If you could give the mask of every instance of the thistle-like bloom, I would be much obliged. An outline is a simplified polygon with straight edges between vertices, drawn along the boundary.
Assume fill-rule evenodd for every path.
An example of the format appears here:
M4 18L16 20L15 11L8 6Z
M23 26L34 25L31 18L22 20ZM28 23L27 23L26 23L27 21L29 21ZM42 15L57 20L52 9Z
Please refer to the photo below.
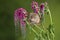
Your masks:
M17 10L15 10L15 14L14 15L15 26L16 26L16 28L18 28L18 29L21 28L21 32L23 37L25 38L26 35L26 24L25 21L27 17L27 11L24 8L18 8ZM18 27L19 27L19 28ZM18 31L18 30L17 31Z
M26 21L24 21L27 17L27 12L24 8L20 8L16 10L14 16L15 21L18 21L16 20L20 21L20 23L24 25L24 22Z
M37 2L33 1L31 5L34 12L37 13L38 13L39 9L38 4Z

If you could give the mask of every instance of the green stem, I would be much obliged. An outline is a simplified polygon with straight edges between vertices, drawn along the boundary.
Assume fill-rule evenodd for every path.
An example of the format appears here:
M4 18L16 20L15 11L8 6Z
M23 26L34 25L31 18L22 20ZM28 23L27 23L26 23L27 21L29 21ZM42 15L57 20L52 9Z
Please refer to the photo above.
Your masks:
M41 16L40 12L38 10L38 15Z
M48 34L47 32L48 40L50 40L49 36L49 32Z
M32 27L31 29L38 37L39 35ZM31 27L29 23L26 21L26 22L29 26L30 27Z
M42 31L44 31L44 30L40 28L40 27L35 24L34 25L35 27Z
M32 31L38 36L40 35L32 28Z
M44 40L44 39L41 34L39 35L32 27L31 29L39 38L40 36L42 40ZM29 26L30 27L31 27L29 23L26 21L26 22ZM35 26L38 28L38 26L36 24Z
M52 36L53 34L53 40L54 40L55 36L53 32L51 31Z
M45 40L42 35L41 32L43 31L44 33L44 30L39 27L35 24L34 24L36 28L38 28L40 31L40 36L38 37L41 37L41 40Z
M53 24L52 19L51 13L49 9L48 8L50 18L51 24L52 25Z
M51 25L53 25L51 13L49 9L48 8L50 19ZM55 35L54 34L51 29L51 33L53 36L53 40L54 40Z

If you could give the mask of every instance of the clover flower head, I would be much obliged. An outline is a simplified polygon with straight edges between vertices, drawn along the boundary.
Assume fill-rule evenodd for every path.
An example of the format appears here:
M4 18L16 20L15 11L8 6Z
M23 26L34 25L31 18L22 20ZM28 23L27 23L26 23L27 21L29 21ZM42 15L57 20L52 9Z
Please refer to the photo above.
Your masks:
M25 24L25 23L24 19L27 18L27 11L23 8L17 8L19 9L15 10L14 18L15 22L19 21L21 24Z
M34 1L32 1L31 5L34 12L37 13L38 13L39 10L38 3Z

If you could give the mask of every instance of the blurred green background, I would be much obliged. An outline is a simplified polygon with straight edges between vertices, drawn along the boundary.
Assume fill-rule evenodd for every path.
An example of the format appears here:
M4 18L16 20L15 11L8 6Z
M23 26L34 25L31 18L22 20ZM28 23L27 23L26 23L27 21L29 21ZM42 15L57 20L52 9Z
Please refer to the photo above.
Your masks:
M14 18L14 10L16 10L16 9L21 7L25 8L28 12L31 12L31 8L30 5L32 1L33 0L0 0L0 40L15 40L15 31L14 20L13 16ZM49 7L51 11L53 19L53 20L55 27L55 40L60 40L60 0L35 0L40 3L46 1L48 1Z

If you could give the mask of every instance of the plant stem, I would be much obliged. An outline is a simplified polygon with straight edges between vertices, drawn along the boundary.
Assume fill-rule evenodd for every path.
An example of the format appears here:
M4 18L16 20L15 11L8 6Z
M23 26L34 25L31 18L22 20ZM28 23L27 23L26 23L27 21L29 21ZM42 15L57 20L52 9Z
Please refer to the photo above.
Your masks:
M53 24L52 19L51 13L49 9L48 10L50 19L51 25Z
M52 25L53 25L51 13L49 9L48 7L48 9L49 14L51 25ZM54 40L55 35L54 34L52 31L54 27L52 26L51 32L51 33L53 36L53 40Z
M40 28L40 27L35 24L34 25L35 27L42 31L44 31L44 30Z
M31 29L38 37L39 35L32 27ZM30 27L31 27L29 23L26 21L26 22L29 26Z

